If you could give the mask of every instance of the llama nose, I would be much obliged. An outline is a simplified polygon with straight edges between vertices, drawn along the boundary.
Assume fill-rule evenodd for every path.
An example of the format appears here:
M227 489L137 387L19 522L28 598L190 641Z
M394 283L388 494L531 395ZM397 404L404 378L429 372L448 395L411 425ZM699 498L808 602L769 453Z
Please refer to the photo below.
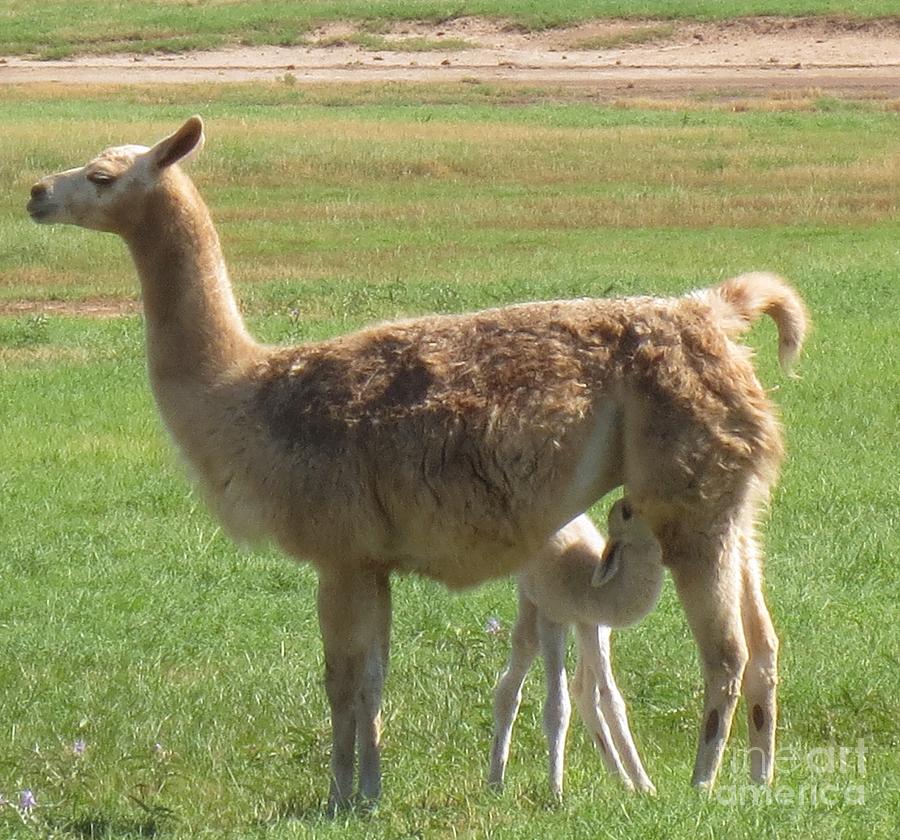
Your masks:
M35 199L39 199L46 196L48 192L48 189L46 185L40 182L38 182L32 186L30 191L31 197Z

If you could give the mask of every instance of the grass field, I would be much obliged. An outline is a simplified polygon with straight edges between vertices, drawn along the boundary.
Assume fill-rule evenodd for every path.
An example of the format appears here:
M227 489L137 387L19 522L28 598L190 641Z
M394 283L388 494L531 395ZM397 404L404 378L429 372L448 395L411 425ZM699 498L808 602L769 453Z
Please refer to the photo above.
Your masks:
M270 44L291 45L305 43L311 30L322 22L350 19L376 31L383 25L402 20L444 21L466 15L498 18L527 29L540 29L604 17L720 19L751 15L813 15L830 14L853 18L870 18L898 14L895 0L729 0L628 0L568 0L564 4L547 0L469 0L460 4L442 0L279 0L163 0L111 3L104 0L46 0L38 4L25 0L6 0L0 13L0 55L31 53L47 58L58 58L75 53L204 49L231 44Z
M255 334L271 342L331 336L376 319L558 296L680 292L753 267L778 270L793 280L811 307L816 327L796 381L777 373L771 324L753 330L759 369L784 412L790 455L766 528L769 600L783 641L779 764L774 796L759 802L745 784L743 719L736 725L717 794L708 800L688 787L702 694L694 649L670 585L654 615L616 640L617 671L646 763L661 793L654 799L630 797L613 785L573 720L565 803L548 802L540 721L541 680L534 676L521 713L506 792L489 794L483 783L490 732L490 687L505 658L515 599L509 581L457 597L418 579L396 581L394 651L386 701L385 800L375 815L323 820L329 734L310 571L267 551L242 552L231 545L191 494L157 420L146 383L140 317L101 319L28 313L0 315L0 795L0 837L535 838L894 837L900 805L897 576L900 524L896 436L900 402L899 122L896 111L808 97L735 112L701 102L668 109L599 107L558 92L468 84L460 87L295 89L290 86L103 90L6 89L0 110L0 307L14 301L134 297L133 271L120 241L75 229L35 227L23 214L29 184L41 174L80 163L108 142L151 142L197 111L207 119L208 147L192 169L218 223L238 291ZM17 808L25 789L38 801L29 813ZM494 616L505 632L485 632Z

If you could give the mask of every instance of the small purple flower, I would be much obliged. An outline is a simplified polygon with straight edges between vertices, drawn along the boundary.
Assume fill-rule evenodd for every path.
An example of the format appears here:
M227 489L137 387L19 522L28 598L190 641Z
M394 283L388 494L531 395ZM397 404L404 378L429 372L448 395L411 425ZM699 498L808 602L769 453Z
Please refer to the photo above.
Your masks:
M24 813L30 813L38 804L36 799L31 789L25 789L20 793L19 806L19 810Z
M85 754L87 747L86 741L83 739L78 739L74 741L72 748L73 753L77 756L82 756Z
M485 632L490 635L497 636L502 632L502 626L500 620L495 617L490 617L485 624Z

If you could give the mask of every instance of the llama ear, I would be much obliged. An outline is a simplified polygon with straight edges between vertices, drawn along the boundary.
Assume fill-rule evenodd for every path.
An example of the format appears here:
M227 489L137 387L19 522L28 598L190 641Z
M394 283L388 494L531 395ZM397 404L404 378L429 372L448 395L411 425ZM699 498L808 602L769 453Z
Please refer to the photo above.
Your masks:
M591 582L591 587L598 588L603 586L607 583L616 575L620 565L622 546L620 542L614 542L607 546L599 564L595 569L592 575Z
M159 169L163 169L196 154L202 149L204 142L203 122L199 116L192 116L174 133L157 143L150 152Z

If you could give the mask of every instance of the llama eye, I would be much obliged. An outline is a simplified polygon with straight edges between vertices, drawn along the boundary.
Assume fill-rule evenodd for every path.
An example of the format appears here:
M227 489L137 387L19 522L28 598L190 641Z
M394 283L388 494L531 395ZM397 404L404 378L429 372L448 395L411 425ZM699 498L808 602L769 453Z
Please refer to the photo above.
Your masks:
M627 502L623 502L621 510L622 512L622 517L623 521L627 521L631 518L632 514L632 508Z
M114 176L107 172L101 171L96 171L87 176L91 182L100 186L105 186L115 182L115 176Z

